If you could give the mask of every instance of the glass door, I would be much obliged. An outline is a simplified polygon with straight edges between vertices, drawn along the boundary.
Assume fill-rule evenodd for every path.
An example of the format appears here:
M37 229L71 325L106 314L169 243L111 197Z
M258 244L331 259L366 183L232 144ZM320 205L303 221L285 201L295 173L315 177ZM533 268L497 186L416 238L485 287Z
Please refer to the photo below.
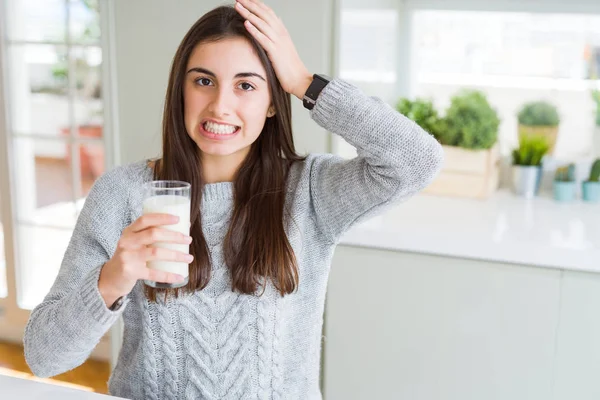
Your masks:
M103 53L100 40L100 14L98 0L0 0L2 24L0 61L2 66L2 89L0 103L4 105L0 128L0 149L4 150L0 179L4 183L0 197L2 211L0 229L0 271L0 306L3 312L0 316L0 340L20 340L30 311L43 300L55 279L82 204L93 183L105 170L104 106L102 88Z

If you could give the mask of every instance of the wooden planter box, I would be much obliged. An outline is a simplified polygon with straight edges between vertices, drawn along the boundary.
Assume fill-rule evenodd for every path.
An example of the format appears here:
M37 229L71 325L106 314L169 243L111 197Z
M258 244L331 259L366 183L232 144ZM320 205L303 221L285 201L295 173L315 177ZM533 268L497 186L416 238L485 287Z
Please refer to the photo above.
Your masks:
M500 170L500 155L498 143L491 148L486 150L472 150L451 146L443 146L445 158L443 167L436 179L423 191L424 194L485 199L497 190L499 182Z

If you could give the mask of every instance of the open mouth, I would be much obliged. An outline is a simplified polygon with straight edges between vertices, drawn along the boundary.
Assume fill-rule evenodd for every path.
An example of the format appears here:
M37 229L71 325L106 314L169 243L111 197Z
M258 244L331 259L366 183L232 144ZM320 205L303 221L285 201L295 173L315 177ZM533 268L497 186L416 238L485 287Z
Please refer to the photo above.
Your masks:
M210 134L219 135L225 135L223 136L235 134L240 128L239 126L224 124L220 124L210 121L205 121L202 125L203 130Z

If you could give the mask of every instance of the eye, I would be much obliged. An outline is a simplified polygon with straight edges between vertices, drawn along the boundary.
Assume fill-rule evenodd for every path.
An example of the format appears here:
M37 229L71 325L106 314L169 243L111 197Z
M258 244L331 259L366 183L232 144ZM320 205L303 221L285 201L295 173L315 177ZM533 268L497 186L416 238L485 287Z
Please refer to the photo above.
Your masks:
M247 82L243 82L238 86L243 89L242 90L246 91L250 91L255 90L254 86Z
M197 79L196 78L195 83L196 83L201 86L208 86L212 84L212 82L210 79L203 77L201 77Z

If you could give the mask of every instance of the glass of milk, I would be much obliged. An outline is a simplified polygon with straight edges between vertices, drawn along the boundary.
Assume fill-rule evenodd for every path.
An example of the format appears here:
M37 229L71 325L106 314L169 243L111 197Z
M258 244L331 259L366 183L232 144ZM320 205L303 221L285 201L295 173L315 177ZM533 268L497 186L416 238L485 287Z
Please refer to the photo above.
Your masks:
M190 232L191 185L188 182L168 180L161 181L152 181L145 184L145 194L143 204L143 214L154 213L164 213L178 216L180 221L176 224L160 226L163 228L179 232L187 236ZM188 283L189 277L189 263L157 260L147 262L147 267L153 269L165 271L178 274L185 277L185 281L181 283L166 283L143 280L146 285L156 288L175 288L184 286ZM150 246L170 249L189 254L189 245L172 243L157 242Z

